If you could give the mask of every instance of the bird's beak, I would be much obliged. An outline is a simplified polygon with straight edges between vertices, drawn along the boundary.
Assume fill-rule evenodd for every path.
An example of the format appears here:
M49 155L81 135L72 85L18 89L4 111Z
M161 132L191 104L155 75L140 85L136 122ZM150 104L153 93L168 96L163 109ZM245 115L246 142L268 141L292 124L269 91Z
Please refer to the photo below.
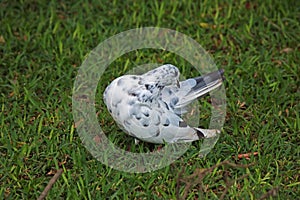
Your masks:
M180 83L178 79L176 84L179 89L180 87Z

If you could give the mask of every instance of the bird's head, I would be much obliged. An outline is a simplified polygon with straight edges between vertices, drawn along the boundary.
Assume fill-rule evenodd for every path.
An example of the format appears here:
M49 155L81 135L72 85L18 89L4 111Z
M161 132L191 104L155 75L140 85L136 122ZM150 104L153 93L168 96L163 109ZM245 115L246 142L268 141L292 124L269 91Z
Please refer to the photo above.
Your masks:
M149 88L156 87L160 89L161 89L166 86L171 85L177 85L175 86L179 87L179 79L180 73L178 69L178 68L173 65L169 64L165 64L146 73L142 75L143 81L142 85L143 84L147 87L151 87Z

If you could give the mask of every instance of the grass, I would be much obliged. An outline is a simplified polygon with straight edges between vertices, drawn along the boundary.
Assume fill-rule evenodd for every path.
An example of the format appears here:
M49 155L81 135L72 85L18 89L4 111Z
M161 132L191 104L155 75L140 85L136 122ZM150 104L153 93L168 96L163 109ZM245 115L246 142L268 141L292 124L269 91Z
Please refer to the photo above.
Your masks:
M257 199L261 198L282 199L297 199L300 192L300 113L300 70L299 35L300 5L298 1L218 1L204 1L196 3L192 1L129 2L91 1L81 0L64 2L48 1L4 1L0 2L0 80L1 102L0 125L0 199L35 199L39 196L57 169L63 168L64 172L49 191L47 199L103 199L109 197L113 199L173 199L177 197L176 186L181 197L187 189L187 199L219 199L226 189L225 199ZM154 26L169 28L184 33L197 41L211 54L219 68L224 68L226 77L227 113L223 132L218 142L210 153L204 158L198 158L197 153L200 144L196 143L179 159L169 166L154 172L142 174L131 174L118 171L101 164L83 146L74 126L71 107L72 88L77 71L87 54L101 42L116 34L132 28ZM168 52L143 50L123 56L115 61L107 70L98 88L99 96L96 108L105 113L100 93L110 81L136 66L147 63L163 63L170 62L177 65L186 77L197 74L187 62ZM146 149L133 146L132 140L123 134L119 133L108 113L99 116L100 123L109 134L109 138L125 148L131 147L138 151ZM186 177L201 169L213 167L225 160L238 164L256 164L245 168L222 165L214 168L197 184ZM239 160L232 157L246 152L258 152L257 156ZM209 114L201 114L205 126L209 121ZM191 187L179 180L187 180ZM224 180L231 179L231 185Z

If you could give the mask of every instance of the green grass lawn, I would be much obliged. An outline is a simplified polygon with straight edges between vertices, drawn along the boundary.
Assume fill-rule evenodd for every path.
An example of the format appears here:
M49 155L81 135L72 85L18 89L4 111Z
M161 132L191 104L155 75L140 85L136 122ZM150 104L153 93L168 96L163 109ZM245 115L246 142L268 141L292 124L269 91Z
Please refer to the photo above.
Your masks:
M223 1L219 0L198 2L194 1L148 1L144 3L136 1L89 1L85 0L61 1L39 1L35 0L11 1L0 1L0 81L1 101L0 124L0 199L34 199L38 198L56 171L61 168L64 170L47 195L47 199L175 199L180 196L189 199L298 199L300 192L300 26L300 1L261 0L249 1ZM227 104L227 111L224 129L218 142L206 157L200 158L197 152L202 142L195 142L182 157L169 166L153 172L142 174L133 174L118 171L104 165L93 157L82 144L75 127L72 114L72 90L77 71L88 53L104 40L118 33L134 28L154 26L172 29L183 33L194 39L210 53L219 68L225 68ZM174 54L157 50L141 50L124 55L111 64L99 83L96 109L100 112L99 121L109 138L122 148L138 152L157 147L145 144L140 148L135 146L132 139L119 131L103 105L101 93L110 81L136 66L147 63L172 63L178 66L184 76L188 77L197 75L188 62ZM206 126L210 120L209 105L205 104L201 116L201 125ZM250 152L259 154L246 159L237 159L237 155ZM233 163L228 165L222 165L223 161Z

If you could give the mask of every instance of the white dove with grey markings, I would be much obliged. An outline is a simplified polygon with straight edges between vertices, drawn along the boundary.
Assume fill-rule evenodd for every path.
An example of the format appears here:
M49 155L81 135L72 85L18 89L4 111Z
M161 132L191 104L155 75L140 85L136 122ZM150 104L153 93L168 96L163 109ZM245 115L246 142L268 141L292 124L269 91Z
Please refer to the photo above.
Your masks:
M177 67L170 64L165 64L146 73L141 75L124 75L114 80L107 87L103 95L105 103L111 115L118 124L126 133L135 138L146 142L162 144L163 143L192 142L204 138L209 138L214 137L221 131L214 129L204 129L196 127L190 127L181 117L186 111L185 107L198 98L221 86L223 79L224 70L219 70L205 75L179 82L180 73Z

